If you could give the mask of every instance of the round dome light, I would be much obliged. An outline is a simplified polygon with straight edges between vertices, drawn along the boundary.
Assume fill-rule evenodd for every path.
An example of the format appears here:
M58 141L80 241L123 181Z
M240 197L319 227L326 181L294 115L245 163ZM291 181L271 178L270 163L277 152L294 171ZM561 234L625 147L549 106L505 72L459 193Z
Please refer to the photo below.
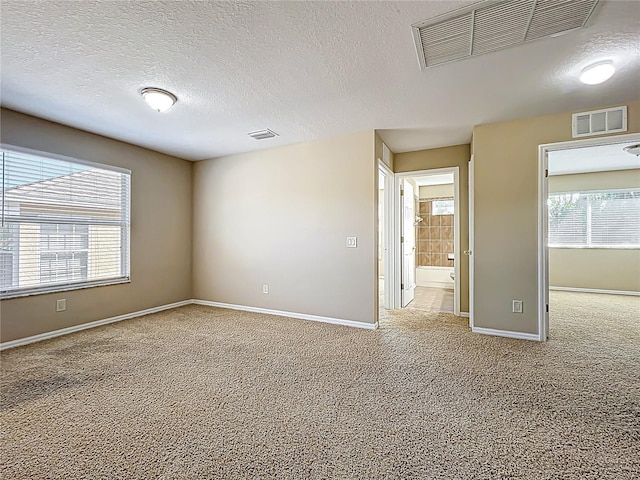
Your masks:
M149 106L153 109L159 112L164 112L170 109L177 101L177 97L170 92L158 88L146 87L141 90L140 93Z
M602 83L612 77L615 72L615 69L612 61L608 60L608 61L597 62L584 68L580 76L581 81L586 84L593 85Z

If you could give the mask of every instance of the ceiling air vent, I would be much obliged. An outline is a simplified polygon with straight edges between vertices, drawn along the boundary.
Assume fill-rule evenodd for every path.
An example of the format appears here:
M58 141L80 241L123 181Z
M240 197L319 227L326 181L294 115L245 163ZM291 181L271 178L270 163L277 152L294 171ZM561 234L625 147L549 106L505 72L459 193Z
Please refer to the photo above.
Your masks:
M265 130L261 130L248 133L249 136L257 140L261 140L278 136L278 134L274 132L269 129L263 129Z
M579 137L596 135L608 133L624 132L627 131L627 106L622 106L613 108L577 113L572 115L572 133L574 138Z
M464 8L412 25L413 33L421 69L507 48L540 38L559 35L584 26L592 18L599 0L487 0Z

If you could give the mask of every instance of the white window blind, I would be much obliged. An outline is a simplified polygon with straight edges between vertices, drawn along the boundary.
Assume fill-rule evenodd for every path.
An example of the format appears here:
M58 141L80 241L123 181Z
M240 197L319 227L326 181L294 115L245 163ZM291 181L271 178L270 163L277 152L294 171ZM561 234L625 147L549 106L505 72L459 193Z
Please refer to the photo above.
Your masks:
M567 192L550 194L548 206L549 216L549 245L557 247L596 247L619 248L640 248L640 189L626 189L624 190L612 190L581 192Z
M29 294L49 292L129 281L130 171L115 167L3 146L0 176L1 185L0 262L0 295L4 298Z

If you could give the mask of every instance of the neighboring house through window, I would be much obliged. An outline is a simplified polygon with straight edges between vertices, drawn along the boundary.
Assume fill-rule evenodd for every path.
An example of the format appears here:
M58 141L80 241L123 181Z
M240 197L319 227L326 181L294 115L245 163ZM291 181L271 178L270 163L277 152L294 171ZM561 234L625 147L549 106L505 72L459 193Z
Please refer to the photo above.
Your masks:
M16 148L3 146L0 176L1 187L0 266L0 294L2 298L124 282L129 280L129 232L130 172L124 169Z
M40 230L40 283L57 283L63 281L71 281L88 280L89 229L88 225L61 224L42 224Z
M574 248L640 248L640 189L622 189L618 190L589 191L585 192L566 192L549 194L548 210L549 214L549 245L553 247Z

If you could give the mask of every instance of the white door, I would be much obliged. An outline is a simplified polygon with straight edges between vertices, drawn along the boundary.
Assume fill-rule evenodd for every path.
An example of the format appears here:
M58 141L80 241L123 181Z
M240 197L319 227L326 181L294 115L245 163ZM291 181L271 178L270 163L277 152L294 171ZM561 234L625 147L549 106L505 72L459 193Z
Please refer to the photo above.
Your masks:
M402 206L403 210L401 239L402 259L402 307L406 306L414 299L415 281L415 225L415 205L413 185L406 180L402 180Z
M469 181L469 248L464 253L469 256L469 325L473 330L474 324L474 261L473 257L474 239L474 160L472 155L469 162L469 169L468 173Z

